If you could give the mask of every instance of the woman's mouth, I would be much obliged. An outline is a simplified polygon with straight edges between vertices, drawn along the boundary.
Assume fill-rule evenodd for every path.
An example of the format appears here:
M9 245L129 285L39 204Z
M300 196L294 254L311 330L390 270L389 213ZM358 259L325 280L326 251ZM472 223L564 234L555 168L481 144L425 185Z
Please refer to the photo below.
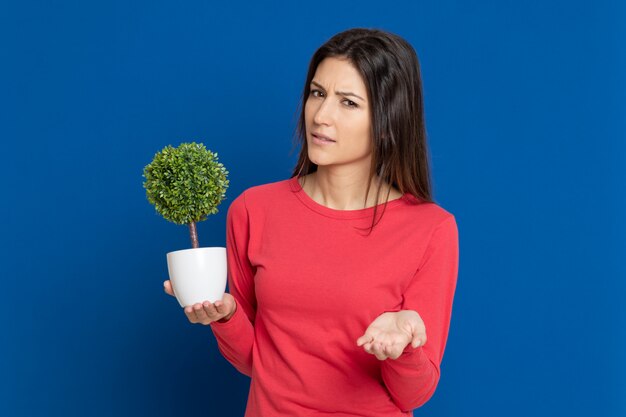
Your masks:
M312 134L313 141L315 144L324 145L328 145L334 143L335 143L335 141L327 138L318 136L314 134Z

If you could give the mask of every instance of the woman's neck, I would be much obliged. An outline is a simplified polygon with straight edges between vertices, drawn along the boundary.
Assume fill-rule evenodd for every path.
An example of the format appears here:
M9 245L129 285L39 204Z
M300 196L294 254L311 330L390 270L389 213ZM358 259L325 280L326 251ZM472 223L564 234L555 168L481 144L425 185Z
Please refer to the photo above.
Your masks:
M318 171L312 173L305 176L304 187L304 191L316 202L330 208L340 210L354 210L364 208L363 203L368 185L367 177L347 174L332 174L318 168ZM379 176L375 176L370 181L371 185L365 207L367 208L384 203L387 195L389 184L383 184L378 202L376 199L376 190L380 183ZM403 196L398 190L392 187L388 200L392 200Z

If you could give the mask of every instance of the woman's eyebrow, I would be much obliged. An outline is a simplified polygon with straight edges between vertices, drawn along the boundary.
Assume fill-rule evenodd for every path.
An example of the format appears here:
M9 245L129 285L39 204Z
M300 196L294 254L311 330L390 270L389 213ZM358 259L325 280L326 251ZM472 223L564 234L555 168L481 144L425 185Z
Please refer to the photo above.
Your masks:
M365 101L363 98L351 92L347 92L335 91L336 94L344 96L352 96L358 98L363 101ZM315 81L311 81L311 84L313 84L322 89L325 90L325 88L320 84Z

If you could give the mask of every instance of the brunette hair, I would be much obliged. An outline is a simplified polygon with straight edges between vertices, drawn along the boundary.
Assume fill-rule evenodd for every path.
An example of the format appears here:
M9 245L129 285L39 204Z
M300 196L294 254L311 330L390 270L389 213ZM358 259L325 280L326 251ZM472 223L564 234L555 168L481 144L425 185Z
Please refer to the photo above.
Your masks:
M392 184L402 193L408 193L422 202L433 202L431 194L431 182L426 132L425 128L422 86L419 63L416 52L408 42L399 36L382 30L361 28L354 28L336 34L315 51L310 61L298 112L299 116L294 137L294 146L301 145L298 161L290 178L303 176L316 171L318 167L308 158L304 107L310 94L310 84L320 62L327 57L346 58L359 72L365 83L370 100L371 122L371 133L373 140L372 162L369 173L370 180L365 198L366 203L373 176L378 175L382 181L376 191L376 201L379 201L382 183ZM370 233L377 223L375 207ZM384 200L386 209L390 188Z

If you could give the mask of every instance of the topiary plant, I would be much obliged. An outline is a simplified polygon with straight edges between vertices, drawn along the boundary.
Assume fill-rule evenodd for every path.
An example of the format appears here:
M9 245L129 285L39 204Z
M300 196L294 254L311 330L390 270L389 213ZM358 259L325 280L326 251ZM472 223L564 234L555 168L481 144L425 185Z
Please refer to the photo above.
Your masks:
M167 220L181 225L186 223L189 227L191 241L193 249L199 247L196 225L197 222L205 220L209 214L214 214L218 212L217 207L225 196L225 192L229 184L227 177L228 172L222 164L217 161L218 154L206 149L202 143L181 143L176 149L169 145L156 154L152 162L144 168L143 175L145 179L143 186L146 190L148 201L154 205L157 212Z

